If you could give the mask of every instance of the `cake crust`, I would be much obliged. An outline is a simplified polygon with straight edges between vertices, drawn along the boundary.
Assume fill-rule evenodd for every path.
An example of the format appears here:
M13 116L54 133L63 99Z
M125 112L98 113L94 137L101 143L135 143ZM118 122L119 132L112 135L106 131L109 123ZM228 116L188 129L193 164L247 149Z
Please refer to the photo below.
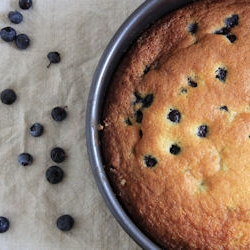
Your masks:
M105 169L114 190L125 209L138 226L152 239L163 247L173 249L250 249L250 125L250 74L248 68L250 64L250 0L218 0L202 0L191 4L166 16L157 22L143 34L126 54L115 73L108 89L103 110L101 140Z

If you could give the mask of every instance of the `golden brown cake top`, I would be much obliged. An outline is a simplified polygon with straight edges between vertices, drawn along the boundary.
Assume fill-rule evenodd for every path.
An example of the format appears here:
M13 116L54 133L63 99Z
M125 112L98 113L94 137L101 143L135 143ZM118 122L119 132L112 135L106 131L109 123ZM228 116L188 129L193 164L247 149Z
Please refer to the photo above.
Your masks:
M250 0L211 1L205 0L194 3L163 18L142 35L123 60L115 74L107 94L103 117L105 127L102 137L102 144L107 172L116 191L124 207L135 221L148 235L162 246L215 249L250 249L250 243L250 81Z

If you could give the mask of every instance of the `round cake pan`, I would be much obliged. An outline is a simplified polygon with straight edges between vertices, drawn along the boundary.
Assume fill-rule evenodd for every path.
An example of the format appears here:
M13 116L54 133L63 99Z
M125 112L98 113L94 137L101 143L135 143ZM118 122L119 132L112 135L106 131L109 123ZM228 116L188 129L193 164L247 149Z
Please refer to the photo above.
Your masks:
M94 74L92 83L89 94L86 119L86 139L90 164L98 187L102 195L105 202L113 215L127 233L144 249L160 249L160 247L150 240L131 220L121 206L114 193L104 170L99 139L99 133L98 126L101 122L102 107L105 96L106 90L111 79L113 73L122 57L133 43L142 33L146 29L158 19L164 15L195 0L150 0L144 2L140 7L131 14L118 30L106 48L101 58Z

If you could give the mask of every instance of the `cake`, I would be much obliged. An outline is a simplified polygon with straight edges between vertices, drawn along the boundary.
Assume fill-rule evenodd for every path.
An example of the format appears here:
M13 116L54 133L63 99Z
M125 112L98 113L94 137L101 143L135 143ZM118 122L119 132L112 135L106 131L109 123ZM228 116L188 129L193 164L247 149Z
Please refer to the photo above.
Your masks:
M159 20L143 33L125 55L114 74L106 94L102 115L101 144L105 169L114 191L125 210L140 229L161 247L169 249L250 249L250 17L250 0L201 0L188 5L167 15Z

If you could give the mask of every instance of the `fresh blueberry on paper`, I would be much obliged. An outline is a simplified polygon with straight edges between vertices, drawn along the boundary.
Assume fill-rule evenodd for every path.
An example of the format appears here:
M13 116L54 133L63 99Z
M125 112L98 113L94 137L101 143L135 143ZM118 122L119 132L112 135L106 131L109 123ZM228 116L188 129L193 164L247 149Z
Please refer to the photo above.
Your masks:
M17 97L15 91L11 89L6 89L2 91L0 97L3 104L9 105L13 104L16 100Z
M30 41L29 37L25 34L20 34L16 36L15 42L18 49L23 50L29 47L30 43Z
M28 153L21 153L18 157L18 161L20 165L25 166L31 165L33 161L33 157Z
M32 5L32 0L19 0L19 4L20 8L25 10L29 9Z
M13 23L16 24L18 24L22 22L23 20L23 15L18 11L10 11L8 15L9 20Z
M50 154L51 158L54 162L59 163L63 162L66 158L66 154L64 150L63 149L59 147L56 147L52 149Z
M57 220L57 228L62 231L67 231L71 230L74 225L74 218L73 220L72 216L65 214L67 215L64 215L60 216Z
M49 68L51 64L56 64L60 62L61 60L60 54L58 52L54 51L55 52L50 52L47 54L47 58L48 58L50 62L47 66L47 68Z
M42 125L39 123L34 123L30 128L30 134L34 137L38 137L42 135L43 133L43 125Z
M10 224L8 219L6 217L0 216L0 233L6 233L4 232L8 231L9 227Z
M5 27L1 29L0 34L0 35L3 41L4 40L6 42L10 42L15 40L16 38L16 33L15 29L14 29L11 27Z
M65 119L67 115L66 111L66 107L56 107L52 109L51 114L52 118L56 121L60 121L59 122L64 120Z
M53 184L57 184L57 183L61 182L64 176L64 172L63 171L60 167L56 166L52 166L48 168L46 172L46 179L47 179L49 183Z

